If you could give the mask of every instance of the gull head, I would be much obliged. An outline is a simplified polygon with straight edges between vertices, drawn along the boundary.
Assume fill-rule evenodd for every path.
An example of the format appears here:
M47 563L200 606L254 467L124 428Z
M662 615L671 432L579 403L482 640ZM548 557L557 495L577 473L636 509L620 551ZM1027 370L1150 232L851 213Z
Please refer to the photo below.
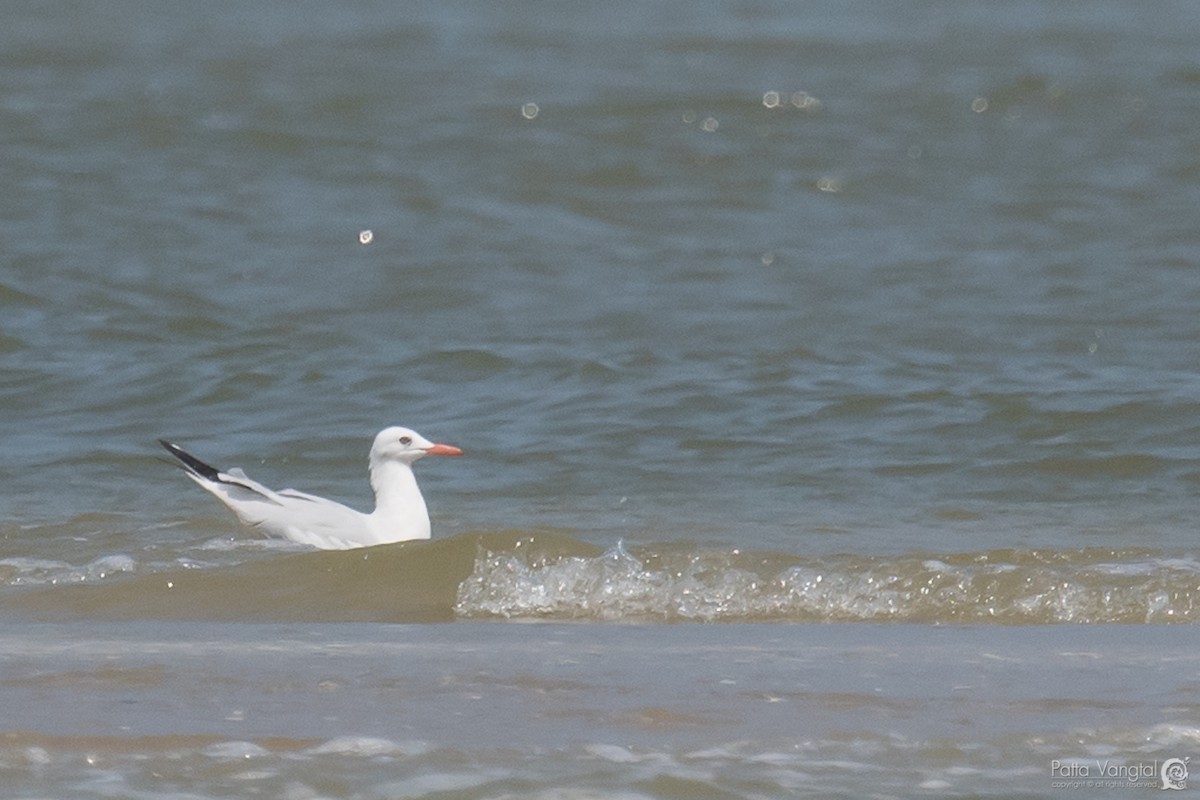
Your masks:
M399 462L409 465L427 455L461 455L462 451L458 448L450 445L434 443L410 429L396 426L387 428L377 434L371 449L370 460L372 465L387 462Z

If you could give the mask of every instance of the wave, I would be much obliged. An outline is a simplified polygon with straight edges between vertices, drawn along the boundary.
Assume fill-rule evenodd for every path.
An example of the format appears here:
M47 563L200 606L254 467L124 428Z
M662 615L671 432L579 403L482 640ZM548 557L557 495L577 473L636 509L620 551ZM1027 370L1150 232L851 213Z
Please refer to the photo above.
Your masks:
M135 558L124 554L114 554L97 558L81 566L76 566L57 560L27 557L0 558L0 586L12 586L73 583L98 580L120 573L132 573L136 567Z
M518 553L488 553L459 588L455 612L461 617L579 619L663 622L850 622L993 623L1007 624L1191 622L1200 612L1200 563L1192 558L1171 558L1149 551L1094 549L1064 551L1002 550L967 554L879 556L843 555L808 558L771 554L697 550L689 547L627 549L620 545L597 557L568 557L551 563L531 561Z
M622 542L607 550L559 533L513 531L466 534L447 539L338 552L282 552L235 565L183 563L144 565L125 555L104 556L80 567L58 562L12 559L0 560L0 581L9 611L45 618L167 619L277 621L435 622L468 619L634 622L883 622L1009 624L1190 622L1200 618L1200 561L1196 556L1145 549L1007 549L968 553L811 556L702 547L682 543L627 546Z

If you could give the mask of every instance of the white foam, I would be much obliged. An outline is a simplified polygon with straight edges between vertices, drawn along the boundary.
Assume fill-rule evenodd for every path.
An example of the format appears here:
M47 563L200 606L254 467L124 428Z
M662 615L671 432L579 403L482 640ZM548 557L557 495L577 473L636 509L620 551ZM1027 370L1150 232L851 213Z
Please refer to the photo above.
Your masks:
M231 775L229 779L241 781L258 781L270 779L279 776L278 770L268 769L260 769L258 770L248 770Z
M44 766L50 764L52 759L48 751L42 747L36 746L30 746L25 749L23 754L25 759L30 765L39 766Z
M501 795L502 800L652 800L651 796L640 793L615 789L569 788L553 788L539 791L533 794L507 795Z
M507 770L494 768L467 772L433 772L416 775L403 781L389 783L376 788L376 792L380 795L399 800L403 798L414 798L436 793L464 792L497 781L508 779L513 775Z
M279 538L245 538L229 536L222 536L207 540L198 546L199 550L225 552L233 552L245 550L252 550L272 552L302 552L312 550L309 546L300 544Z
M75 583L102 580L115 574L136 572L138 562L127 554L112 554L100 557L87 564L76 566L64 561L22 557L0 558L0 583L12 586Z
M590 744L585 747L586 752L598 758L615 763L627 764L640 762L641 758L627 748L618 745L604 744Z
M397 756L418 756L429 752L431 748L427 743L418 741L398 742L378 737L337 737L305 751L308 755L352 755L364 757Z
M269 751L253 742L243 741L228 741L210 745L204 749L204 755L215 759L226 760L260 758L270 755Z
M455 611L461 617L545 618L626 621L887 621L891 620L973 622L1003 620L1029 623L1190 621L1200 615L1200 590L1195 587L1195 562L1190 559L1145 558L1129 564L1093 563L1087 551L1073 552L1058 560L991 554L959 565L931 557L832 557L788 565L777 558L747 559L738 552L666 551L640 561L620 544L596 558L572 557L550 562L531 562L523 552L482 553L471 575L459 585Z
M551 564L531 565L516 554L488 554L478 559L474 573L459 586L456 610L461 616L556 616L610 620L666 619L715 620L755 611L748 603L754 603L760 579L756 574L709 562L698 552L682 570L649 570L620 543L598 558L571 557Z
M1170 723L1164 723L1153 726L1144 734L1144 741L1157 747L1173 747L1186 746L1194 750L1200 746L1200 727Z

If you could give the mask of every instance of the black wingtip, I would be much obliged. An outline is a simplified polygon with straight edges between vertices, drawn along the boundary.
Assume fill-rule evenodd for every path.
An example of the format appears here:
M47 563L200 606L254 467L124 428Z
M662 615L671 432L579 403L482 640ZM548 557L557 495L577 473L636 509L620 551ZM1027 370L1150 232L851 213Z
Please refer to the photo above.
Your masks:
M219 470L195 457L180 447L160 437L157 441L169 452L179 460L187 469L208 480L219 481L220 477Z

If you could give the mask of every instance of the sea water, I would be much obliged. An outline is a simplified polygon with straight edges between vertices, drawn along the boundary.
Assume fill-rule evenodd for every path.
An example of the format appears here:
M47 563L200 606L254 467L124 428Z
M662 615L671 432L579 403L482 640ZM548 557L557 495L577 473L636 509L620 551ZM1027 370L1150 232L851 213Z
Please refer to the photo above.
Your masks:
M1105 779L1097 760L1135 773L1200 750L1193 622L1200 611L1200 558L1193 519L1200 474L1197 239L1200 12L1185 4L805 3L506 6L280 3L168 6L128 1L94 6L7 3L0 34L0 764L3 796L527 797L1032 796L1070 791L1051 763ZM221 466L368 509L365 454L375 431L396 423L465 449L466 457L418 464L435 539L333 554L254 537L168 463L154 440L165 436Z

